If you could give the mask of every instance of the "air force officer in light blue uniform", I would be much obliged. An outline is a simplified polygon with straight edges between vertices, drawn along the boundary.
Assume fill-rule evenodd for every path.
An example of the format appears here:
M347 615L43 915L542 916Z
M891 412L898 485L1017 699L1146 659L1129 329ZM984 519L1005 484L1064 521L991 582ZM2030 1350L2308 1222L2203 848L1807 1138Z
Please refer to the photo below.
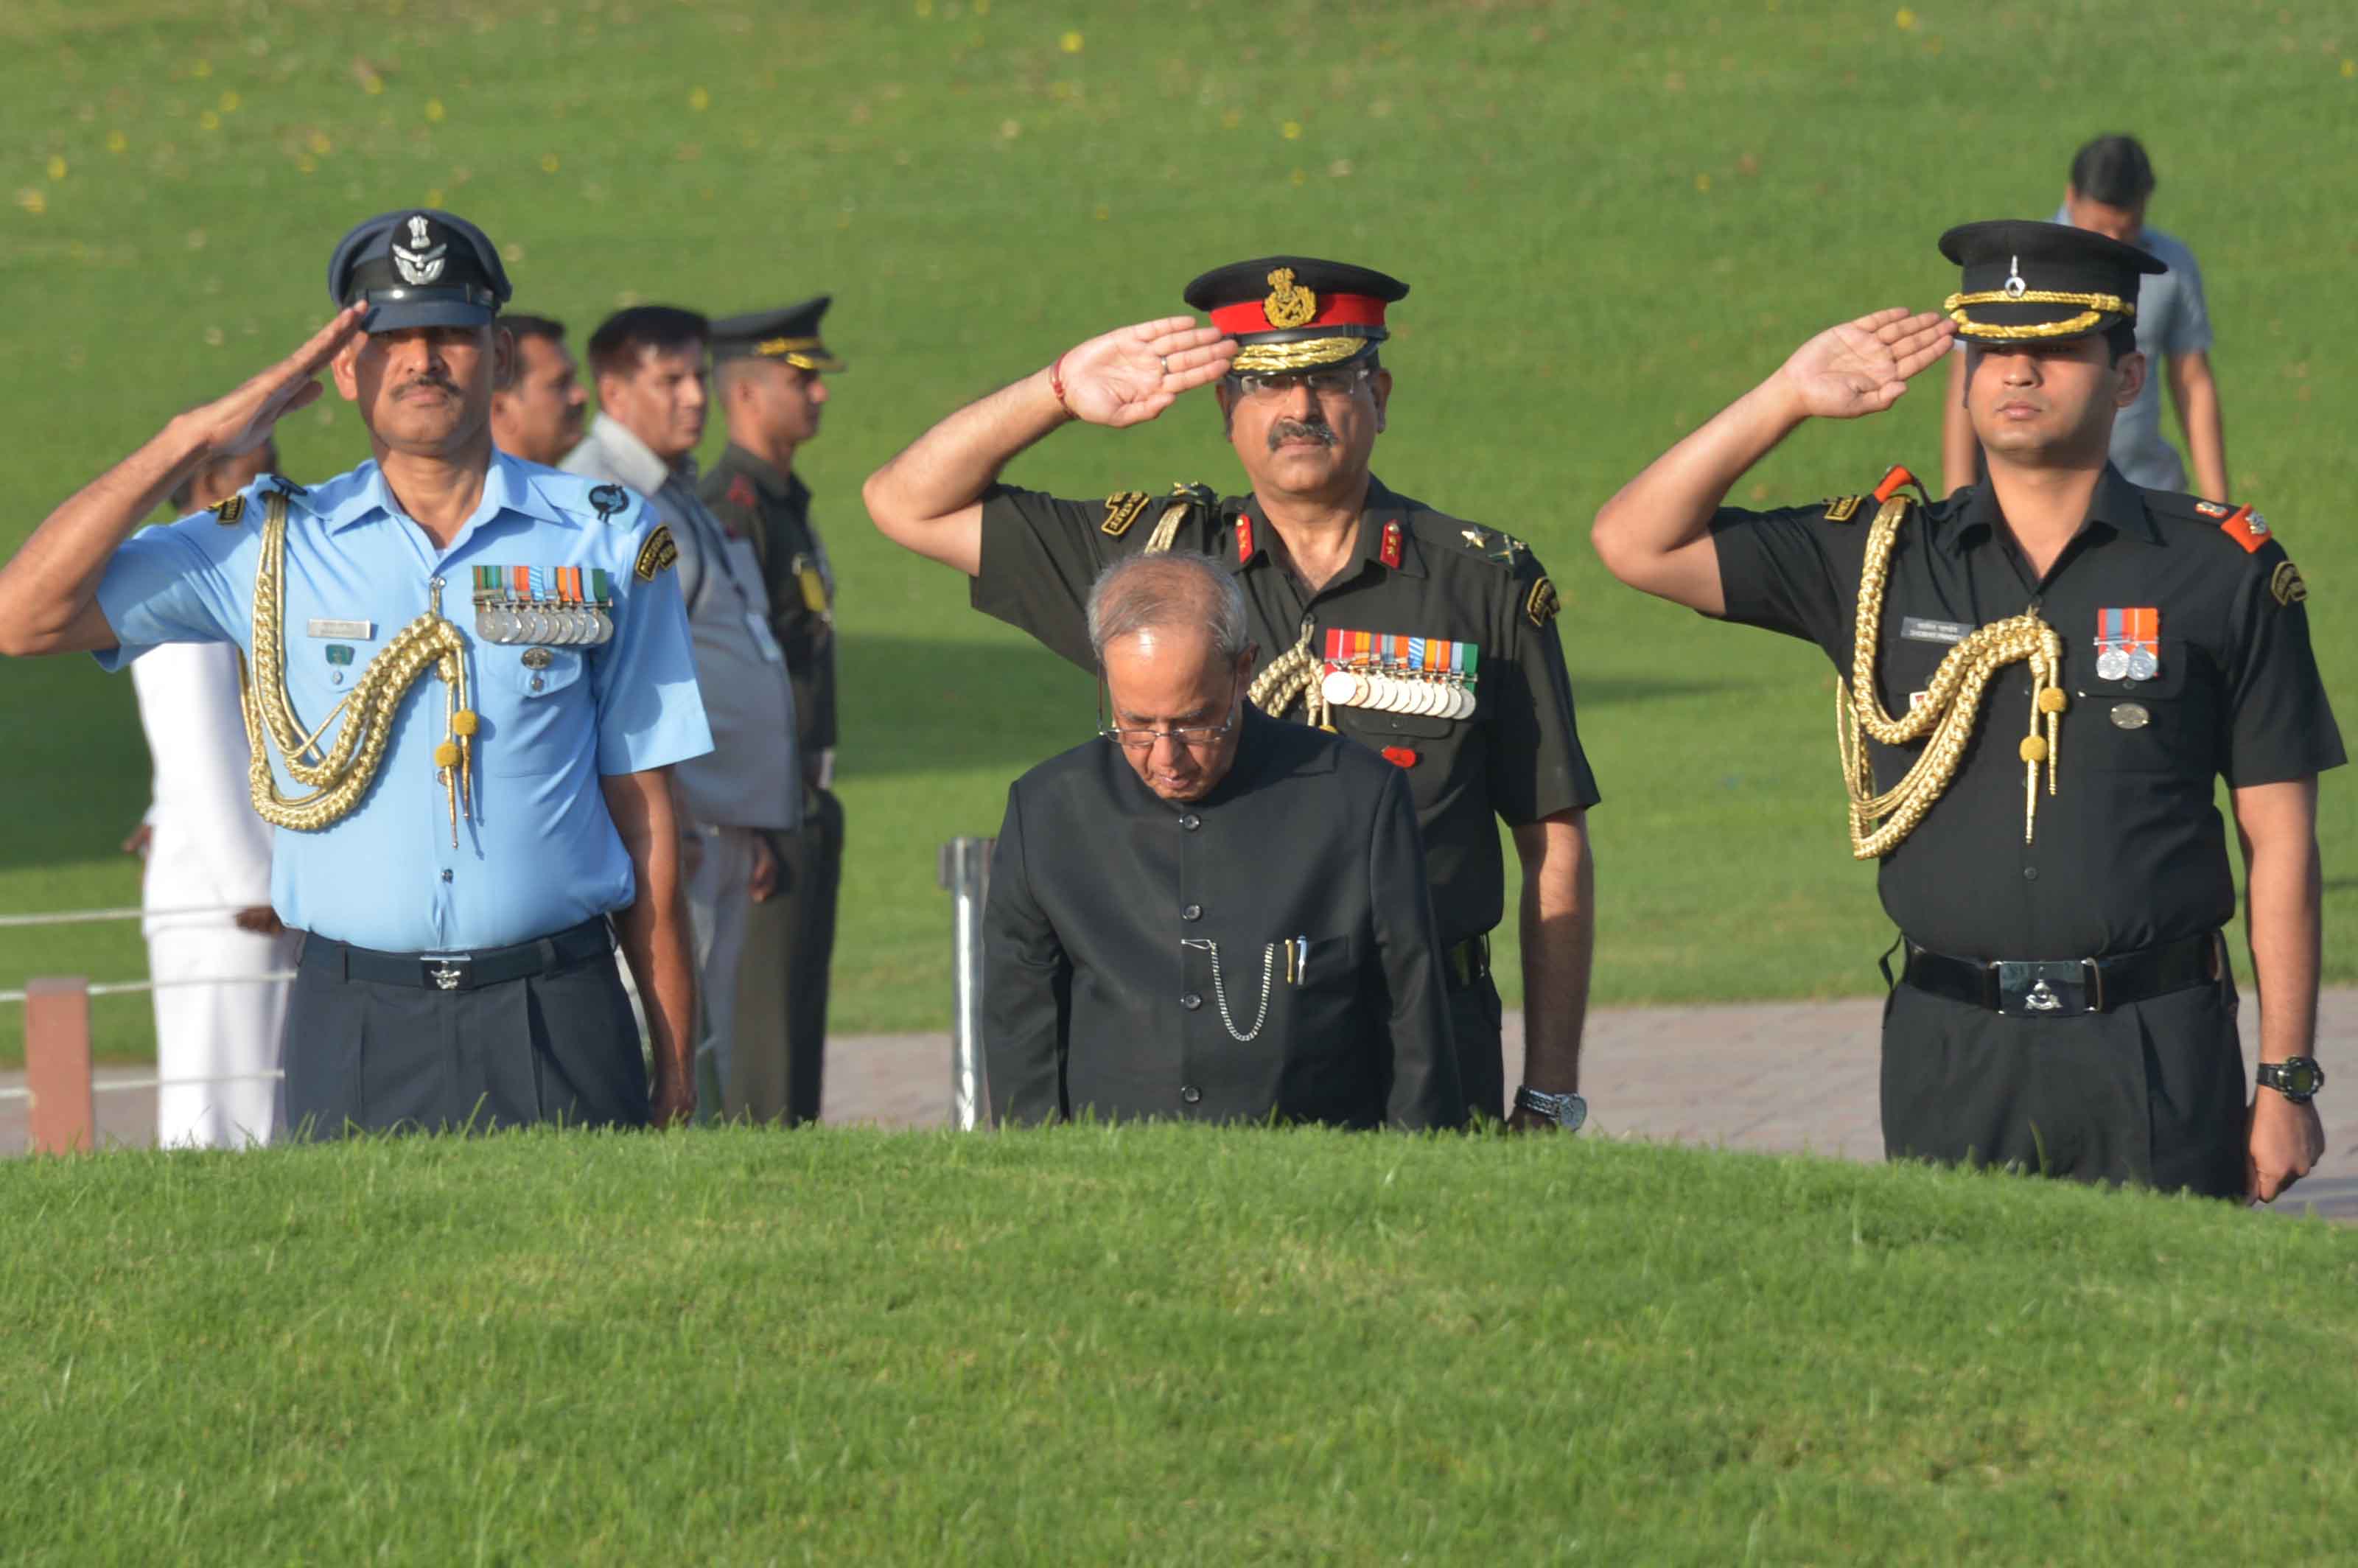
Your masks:
M305 937L284 1050L289 1128L331 1137L350 1128L480 1128L546 1120L615 1125L673 1121L691 1112L694 982L680 889L669 768L710 748L667 533L634 496L495 452L487 423L492 392L514 350L492 319L510 290L497 251L478 228L446 212L417 209L373 218L346 235L329 268L339 315L292 357L218 401L191 411L57 510L0 572L0 654L92 651L111 670L168 642L234 643L247 665L249 730L269 765L254 804L275 826L272 903ZM373 460L308 488L270 475L211 511L132 536L141 518L201 460L260 444L279 418L316 399L324 368L369 427ZM652 1084L614 961L616 935L648 1004Z

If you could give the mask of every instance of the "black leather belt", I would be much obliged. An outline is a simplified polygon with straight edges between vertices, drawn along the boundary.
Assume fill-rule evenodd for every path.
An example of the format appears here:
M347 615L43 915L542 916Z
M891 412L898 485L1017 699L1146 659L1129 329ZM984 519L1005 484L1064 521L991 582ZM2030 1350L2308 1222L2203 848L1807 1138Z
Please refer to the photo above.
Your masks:
M2010 1016L2053 1018L2101 1012L2216 980L2224 973L2222 935L2215 932L2104 957L2066 960L2006 960L1985 962L1931 952L1908 940L1903 980L1921 990Z
M1490 974L1489 941L1487 933L1468 938L1447 949L1444 956L1448 989L1455 992L1468 989Z
M298 960L301 968L329 970L341 979L449 991L472 990L556 971L611 953L614 942L606 919L595 917L559 933L528 942L469 953L438 954L397 954L368 949L315 935L306 935Z

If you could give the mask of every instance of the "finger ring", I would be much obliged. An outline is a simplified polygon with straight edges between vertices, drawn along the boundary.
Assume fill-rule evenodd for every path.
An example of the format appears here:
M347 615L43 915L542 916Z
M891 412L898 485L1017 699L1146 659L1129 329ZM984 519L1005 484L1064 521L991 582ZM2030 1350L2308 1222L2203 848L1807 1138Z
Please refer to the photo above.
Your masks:
M1167 376L1169 373L1167 356L1158 356L1158 362L1163 374Z

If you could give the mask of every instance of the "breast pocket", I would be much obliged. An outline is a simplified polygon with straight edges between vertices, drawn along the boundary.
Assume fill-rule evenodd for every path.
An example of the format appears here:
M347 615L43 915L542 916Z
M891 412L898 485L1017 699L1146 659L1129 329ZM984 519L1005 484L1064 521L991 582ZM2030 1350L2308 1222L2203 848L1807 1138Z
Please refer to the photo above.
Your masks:
M482 690L477 706L482 718L480 765L492 774L548 772L590 741L594 719L591 685L585 679L587 656L572 649L496 647L480 650L476 675Z
M2062 730L2062 755L2067 767L2076 749L2092 767L2118 772L2177 773L2214 770L2212 687L2197 666L2203 655L2200 648L2180 640L2163 639L2156 676L2145 680L2106 680L2096 676L2094 652L2085 648L2072 650L2073 676L2066 682L2072 699Z

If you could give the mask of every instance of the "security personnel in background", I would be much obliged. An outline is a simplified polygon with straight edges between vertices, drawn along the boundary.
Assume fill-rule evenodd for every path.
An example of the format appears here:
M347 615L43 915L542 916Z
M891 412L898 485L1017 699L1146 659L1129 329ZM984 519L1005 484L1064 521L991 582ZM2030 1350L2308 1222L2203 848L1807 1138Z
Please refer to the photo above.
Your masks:
M829 297L822 296L788 308L719 319L712 324L713 389L726 418L730 444L699 484L699 495L724 526L750 539L768 589L773 630L784 653L794 692L803 790L802 827L797 833L768 836L778 866L774 892L751 910L737 1002L740 1019L784 1019L784 1058L742 1059L728 1090L728 1112L793 1124L817 1119L820 1112L828 988L843 850L843 813L831 787L837 737L833 573L826 547L810 515L811 492L792 466L798 449L817 437L828 392L822 375L844 368L818 336Z
M362 1129L672 1121L694 1109L689 1053L696 1003L671 806L670 765L709 749L666 532L628 494L496 453L488 430L489 400L513 350L491 321L510 290L496 247L473 225L438 210L411 210L370 219L344 237L328 268L337 315L294 355L218 400L185 415L55 511L0 572L0 653L93 652L110 670L166 642L233 642L246 661L254 806L274 825L272 903L305 937L286 1031L287 1123L318 1138ZM361 411L373 459L308 490L274 475L181 522L129 537L142 517L200 464L260 446L280 418L315 400L322 368ZM613 959L615 932L650 1007L653 1087Z
M1968 223L1941 240L1963 278L1940 315L1888 309L1821 333L1771 376L1633 480L1597 515L1594 537L1604 564L1624 581L1704 613L1816 642L1834 662L1855 856L1881 860L1879 890L1907 948L1883 1030L1882 1108L1888 1152L2268 1201L2309 1171L2324 1146L2311 1097L2320 922L2315 775L2345 759L2311 652L2301 575L2253 509L2132 486L2106 459L2115 415L2136 400L2147 368L2132 335L2141 278L2161 266L2147 252L2061 224ZM1966 399L1990 477L1940 502L1910 503L1898 469L1872 494L1760 514L1719 505L1739 478L1809 416L1854 417L1886 409L1955 337L1966 344ZM2252 961L2261 998L2259 1091L2245 1105L2233 982L2221 932L2236 902L2213 785L2223 777L2246 854Z
M1556 632L1557 592L1526 546L1502 530L1465 523L1390 491L1369 472L1393 378L1378 359L1388 311L1408 287L1379 271L1308 258L1278 256L1221 267L1193 281L1184 298L1213 319L1207 329L1183 315L1116 330L1069 349L1047 367L952 415L870 478L863 495L879 529L903 546L969 574L973 603L1086 666L1091 660L1082 598L1104 564L1141 550L1202 550L1229 562L1247 597L1260 660L1249 696L1260 711L1339 730L1404 769L1421 820L1438 925L1447 951L1453 1024L1468 1108L1498 1117L1504 1098L1498 995L1488 973L1488 933L1503 915L1504 878L1496 818L1509 825L1524 870L1521 912L1526 1055L1512 1125L1576 1127L1586 1109L1575 1089L1593 937L1593 877L1584 816L1597 795L1575 731L1572 694ZM1215 384L1227 436L1250 483L1249 493L1220 500L1206 486L1069 502L1000 483L999 471L1021 450L1071 420L1123 427L1156 417L1186 390Z
M708 1120L727 1114L735 1062L783 1059L785 1021L776 1017L741 1020L735 1006L749 922L756 903L774 892L777 869L770 840L799 827L801 802L792 690L752 540L717 519L698 496L694 452L708 415L707 356L709 326L700 314L668 306L641 305L611 315L590 338L588 351L600 409L586 438L564 460L566 471L619 483L644 495L677 541L677 579L688 616L698 681L715 740L711 752L679 769L680 797L697 845L687 884L704 1008L705 1033L696 1054L703 1111Z

